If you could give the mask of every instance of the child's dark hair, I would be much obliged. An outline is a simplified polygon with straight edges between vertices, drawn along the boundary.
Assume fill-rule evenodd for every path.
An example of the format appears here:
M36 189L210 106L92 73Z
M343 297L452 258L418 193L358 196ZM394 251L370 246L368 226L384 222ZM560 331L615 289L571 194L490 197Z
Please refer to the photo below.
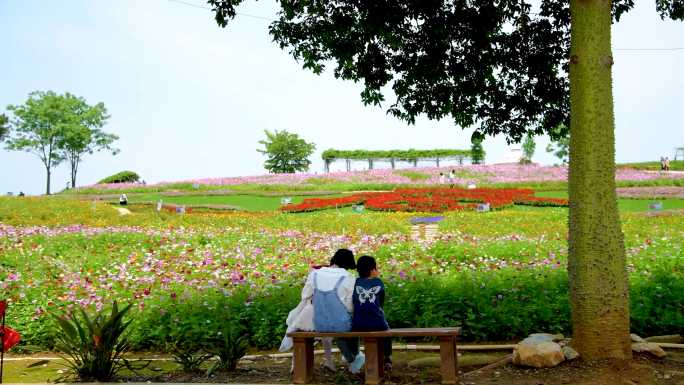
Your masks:
M356 265L354 258L353 252L347 249L338 249L334 255L331 259L330 264L347 270L354 269Z
M377 267L375 259L372 256L364 255L358 259L356 268L358 273L361 278L366 278L370 277L372 271L376 269Z

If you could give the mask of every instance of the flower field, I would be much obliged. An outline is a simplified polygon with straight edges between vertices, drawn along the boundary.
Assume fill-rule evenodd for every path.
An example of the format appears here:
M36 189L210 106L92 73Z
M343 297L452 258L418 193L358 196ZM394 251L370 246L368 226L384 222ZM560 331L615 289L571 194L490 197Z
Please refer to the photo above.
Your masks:
M405 169L378 169L348 172L276 174L270 174L254 176L218 178L204 178L176 181L161 182L157 184L144 186L145 189L163 188L165 186L189 185L204 186L237 186L246 185L269 186L289 186L347 184L410 185L440 185L439 173L447 174L453 169L455 173L454 184L461 185L475 183L479 185L520 184L530 183L563 182L567 181L567 167L511 164L495 164L493 165L468 165L448 167L421 167ZM684 173L665 173L625 168L617 168L616 180L637 182L652 181L660 181L678 183L684 182ZM80 189L87 191L94 190L106 190L139 189L144 188L139 184L127 184L109 184L86 186Z
M463 326L465 340L499 340L519 337L531 331L568 332L566 210L557 207L479 213L468 211L445 211L438 238L428 241L409 238L409 221L413 215L405 212L346 212L324 211L301 215L286 215L279 212L178 215L148 212L121 217L107 204L48 198L18 199L0 198L0 292L10 300L8 324L22 332L24 346L51 347L57 330L49 313L69 311L82 307L93 311L109 306L113 300L135 304L133 342L136 348L163 350L169 339L196 338L198 333L215 334L226 319L240 320L247 327L251 345L261 348L273 348L282 336L286 314L297 302L302 283L311 266L325 264L337 248L350 247L357 255L374 254L388 289L387 315L392 326ZM684 326L681 295L684 290L684 222L681 215L659 216L625 214L623 220L632 289L633 330L642 334L675 333Z
M437 212L472 210L476 208L478 203L487 204L489 208L496 210L515 205L567 207L568 203L567 199L563 199L534 196L535 192L530 189L504 189L482 188L469 189L455 188L423 189L396 189L390 192L375 192L354 194L350 196L338 198L309 198L298 204L290 204L280 207L283 212L306 212L364 204L365 208L376 211Z

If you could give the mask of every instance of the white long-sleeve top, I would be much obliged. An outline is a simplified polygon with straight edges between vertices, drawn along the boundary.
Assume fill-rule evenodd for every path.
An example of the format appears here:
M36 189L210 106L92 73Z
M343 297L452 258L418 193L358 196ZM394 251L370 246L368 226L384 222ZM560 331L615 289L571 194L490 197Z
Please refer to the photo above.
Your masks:
M345 277L338 289L337 293L342 302L350 313L353 312L353 292L356 279L354 275L345 269L336 267L325 267L311 271L308 276L304 287L301 294L302 301L312 299L314 292L314 285L313 281L314 273L316 276L316 284L318 289L324 291L332 290L340 277Z

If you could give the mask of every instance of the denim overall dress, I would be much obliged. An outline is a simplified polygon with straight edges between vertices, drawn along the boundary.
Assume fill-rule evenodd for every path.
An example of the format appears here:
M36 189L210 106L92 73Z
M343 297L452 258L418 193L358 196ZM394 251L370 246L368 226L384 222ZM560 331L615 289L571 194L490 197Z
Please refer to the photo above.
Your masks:
M325 291L317 289L316 278L316 273L314 273L313 282L314 289L313 300L314 315L313 320L315 331L320 332L346 332L351 330L352 322L351 315L337 294L339 287L346 276L341 276L332 290Z

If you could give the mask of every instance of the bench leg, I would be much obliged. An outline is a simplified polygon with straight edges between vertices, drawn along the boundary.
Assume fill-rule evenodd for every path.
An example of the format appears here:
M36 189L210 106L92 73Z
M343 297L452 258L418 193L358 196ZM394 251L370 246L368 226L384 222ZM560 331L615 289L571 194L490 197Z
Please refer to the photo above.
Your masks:
M364 337L365 357L365 384L374 385L380 384L384 375L384 353L382 344L383 340L382 338L368 337Z
M457 359L456 338L452 336L446 336L444 337L440 337L440 348L441 364L442 384L457 384Z
M293 357L294 363L293 383L298 384L305 384L311 382L313 377L314 355L313 344L314 338L301 338L293 337L294 347Z

